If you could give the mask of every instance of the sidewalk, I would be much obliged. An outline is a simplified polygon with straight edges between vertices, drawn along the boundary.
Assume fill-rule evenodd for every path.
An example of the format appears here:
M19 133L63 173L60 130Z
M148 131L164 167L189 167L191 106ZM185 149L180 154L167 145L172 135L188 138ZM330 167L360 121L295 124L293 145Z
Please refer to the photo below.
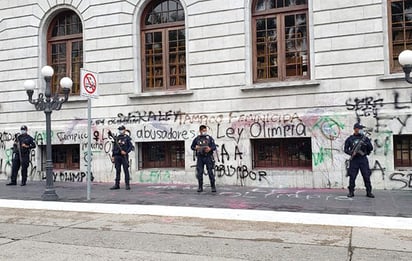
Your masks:
M283 189L245 187L235 186L217 186L217 193L210 193L210 187L205 187L204 192L200 193L196 192L197 187L192 185L170 184L132 184L130 191L125 190L123 184L121 190L109 190L113 183L92 183L91 190L91 200L87 201L87 188L86 183L55 182L54 187L59 198L58 202L82 203L90 208L97 203L103 203L107 208L109 203L113 209L114 205L119 205L119 209L129 209L136 204L142 209L149 206L188 207L197 212L191 208L207 208L209 213L215 210L258 210L265 213L271 213L292 212L305 214L309 213L324 214L341 214L342 220L348 215L375 217L389 217L407 220L408 224L412 224L412 191L404 190L374 190L375 199L367 198L364 190L356 190L354 198L346 198L347 191L343 189L297 189L293 188ZM6 181L0 181L0 207L5 207L4 200L22 200L29 206L40 200L45 188L45 181L30 182L25 186L6 186ZM21 204L16 201L5 201ZM183 211L180 207L179 211Z

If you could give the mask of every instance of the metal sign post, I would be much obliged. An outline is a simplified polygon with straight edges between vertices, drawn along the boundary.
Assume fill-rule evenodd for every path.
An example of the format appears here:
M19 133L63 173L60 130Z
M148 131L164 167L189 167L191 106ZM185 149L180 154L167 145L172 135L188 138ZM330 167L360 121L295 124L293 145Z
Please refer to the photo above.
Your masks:
M81 96L88 97L88 130L87 134L88 138L87 153L87 200L89 201L91 198L91 166L92 162L91 151L91 98L98 98L98 92L97 94L98 86L98 79L97 74L83 69L81 69L81 87L80 85L81 92Z

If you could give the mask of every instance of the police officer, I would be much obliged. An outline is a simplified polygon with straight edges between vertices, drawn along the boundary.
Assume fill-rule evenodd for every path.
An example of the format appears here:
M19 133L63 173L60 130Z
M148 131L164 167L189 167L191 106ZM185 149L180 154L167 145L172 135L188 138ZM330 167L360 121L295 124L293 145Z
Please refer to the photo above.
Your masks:
M36 147L34 140L27 132L28 129L26 125L22 125L20 129L21 133L20 134L16 134L15 141L13 145L12 166L11 182L6 184L7 186L17 185L17 174L21 166L21 186L25 186L27 181L27 177L29 162L30 153L31 149Z
M112 151L112 161L115 165L116 173L115 181L115 185L109 189L113 190L120 189L120 178L121 168L123 165L123 169L125 176L125 189L130 191L130 186L129 163L129 159L128 154L132 151L133 147L130 137L126 133L126 129L123 125L118 128L118 134L114 139Z
M353 129L354 129L354 133L346 139L345 143L344 152L352 157L349 163L348 175L349 177L349 190L348 197L354 197L355 183L359 170L360 170L363 178L364 184L366 188L366 196L372 198L376 197L372 193L372 188L370 179L371 173L368 160L367 155L369 155L373 149L370 139L364 135L363 129L364 127L359 123L355 123ZM358 146L356 147L359 142L361 142Z
M211 188L212 192L216 192L215 177L213 172L214 164L213 152L216 150L216 146L214 140L211 136L207 134L207 128L204 124L199 127L200 136L199 134L192 142L191 149L196 152L197 160L196 169L197 173L196 176L198 180L198 188L197 192L203 192L203 180L204 166L206 165L208 175L210 180Z

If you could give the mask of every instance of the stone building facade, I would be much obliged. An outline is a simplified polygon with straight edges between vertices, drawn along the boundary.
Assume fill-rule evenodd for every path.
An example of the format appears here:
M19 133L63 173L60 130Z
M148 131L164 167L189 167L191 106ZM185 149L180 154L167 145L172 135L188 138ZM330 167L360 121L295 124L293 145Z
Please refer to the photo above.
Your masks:
M52 86L53 92L59 92L58 80L67 75L75 81L71 96L61 109L52 113L53 170L56 182L85 182L87 169L87 98L80 96L81 87L85 88L80 75L80 67L98 75L97 91L100 97L91 100L92 116L92 173L95 181L108 182L114 180L114 168L110 160L112 142L107 134L109 130L116 132L118 125L126 125L135 146L130 158L132 183L196 183L193 152L189 149L191 142L198 133L199 125L205 124L218 145L215 170L218 184L272 187L342 188L347 186L345 163L349 157L343 153L344 140L352 133L353 123L358 122L368 127L375 148L369 158L374 188L395 189L412 189L412 92L397 61L397 55L412 44L409 9L412 1L383 0L333 1L311 0L163 0L64 0L14 1L0 0L0 84L1 180L10 177L11 146L21 124L27 125L38 146L32 153L30 167L30 180L45 179L45 126L44 113L28 103L23 84L25 80L36 80L38 87L35 96L45 88L40 69L49 63L55 70ZM357 186L364 187L360 177Z

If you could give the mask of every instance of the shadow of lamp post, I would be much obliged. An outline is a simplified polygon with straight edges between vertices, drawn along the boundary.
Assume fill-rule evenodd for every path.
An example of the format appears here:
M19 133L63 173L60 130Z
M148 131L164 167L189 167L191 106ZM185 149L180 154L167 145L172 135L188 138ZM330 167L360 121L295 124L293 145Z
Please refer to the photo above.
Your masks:
M53 166L52 159L51 136L51 114L53 110L61 110L62 104L68 100L71 89L73 83L71 79L67 77L62 78L60 81L64 96L62 98L57 92L52 97L51 88L51 80L55 70L50 66L44 66L41 71L41 73L45 80L46 86L44 93L39 93L37 99L33 99L34 90L36 86L35 82L32 80L28 80L23 83L28 96L28 101L35 106L36 111L44 111L46 118L46 187L41 200L50 201L58 200L58 196L55 191L53 181Z

